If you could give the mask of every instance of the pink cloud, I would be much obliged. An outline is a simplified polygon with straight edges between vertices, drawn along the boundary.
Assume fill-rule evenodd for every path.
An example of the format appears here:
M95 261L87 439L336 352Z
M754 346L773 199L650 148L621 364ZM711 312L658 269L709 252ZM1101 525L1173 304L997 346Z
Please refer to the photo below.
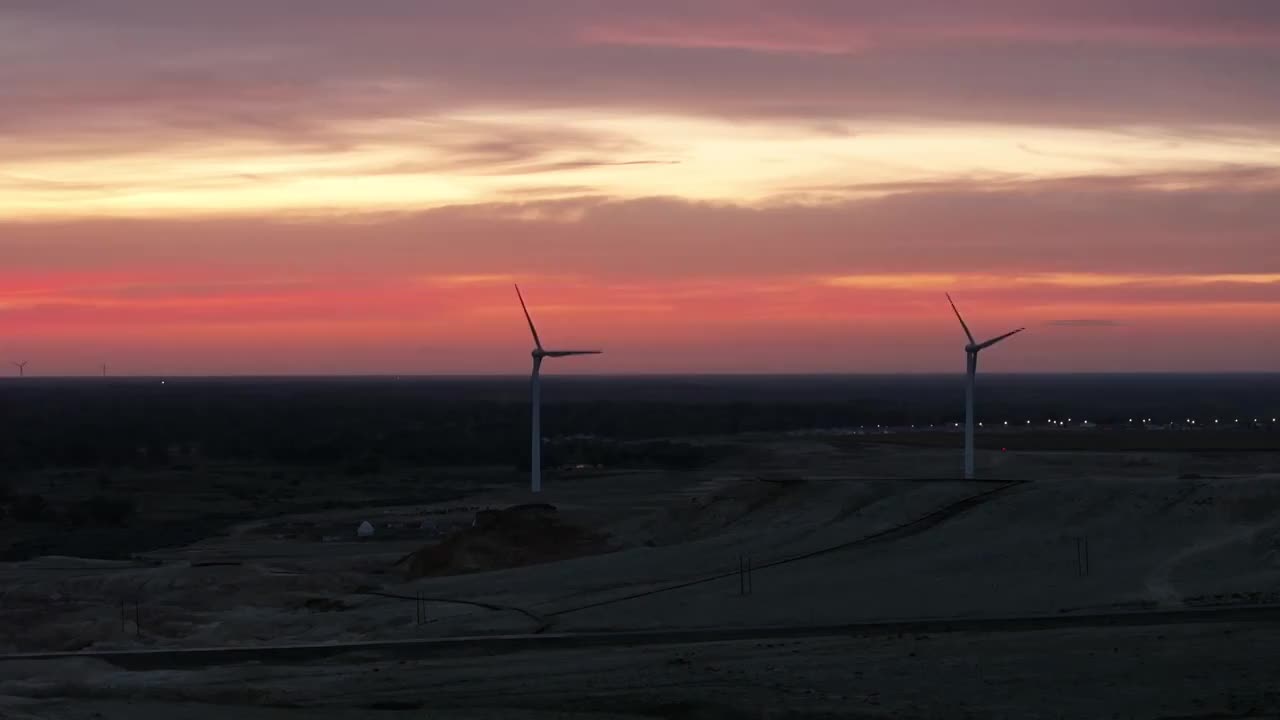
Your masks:
M7 95L0 112L0 128L26 133L27 144L38 148L40 138L79 137L82 142L133 143L140 138L246 136L299 145L350 142L339 130L350 119L441 115L467 108L597 108L800 119L918 117L1092 125L1225 123L1272 127L1280 111L1274 73L1280 22L1274 4L1081 0L1046 2L919 0L912 2L558 2L529 7L517 2L310 3L304 14L291 4L234 0L210 6L136 0L104 6L82 3L35 4L23 11L2 10L0 47L11 48L0 73ZM713 52L732 48L768 52Z
M607 277L743 276L896 272L1032 272L1215 273L1280 271L1273 228L1280 224L1280 185L1267 181L1268 173L1242 167L1208 173L992 184L982 181L905 185L889 196L872 199L836 199L821 204L780 203L750 208L657 198L622 201L598 197L449 207L424 212L285 219L266 217L153 220L95 220L0 224L0 259L11 272L92 271L115 273L197 267L211 276L245 274L278 267L325 274L340 272L376 279L388 271L422 274L591 274ZM1178 180L1178 189L1163 189L1166 180Z
M608 45L824 54L853 54L885 49L955 47L979 48L985 43L1021 45L1064 44L1075 46L1108 45L1132 48L1280 48L1280 17L1259 7L1254 16L1236 17L1224 13L1198 12L1194 3L1139 3L927 2L879 3L849 2L837 4L816 2L758 3L714 3L689 14L635 11L595 20L580 31L584 42Z

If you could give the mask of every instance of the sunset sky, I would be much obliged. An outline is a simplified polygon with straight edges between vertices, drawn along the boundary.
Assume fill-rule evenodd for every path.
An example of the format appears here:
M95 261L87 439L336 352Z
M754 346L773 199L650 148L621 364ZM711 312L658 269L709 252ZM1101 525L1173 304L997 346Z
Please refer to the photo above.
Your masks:
M105 361L115 374L526 373L531 342L511 284L519 281L548 346L605 348L605 356L556 361L550 372L963 372L963 335L942 294L950 290L978 336L1026 325L1028 332L982 356L984 371L1272 371L1280 369L1280 2L1270 0L460 0L7 0L0 4L0 362L29 359L28 375L94 374Z

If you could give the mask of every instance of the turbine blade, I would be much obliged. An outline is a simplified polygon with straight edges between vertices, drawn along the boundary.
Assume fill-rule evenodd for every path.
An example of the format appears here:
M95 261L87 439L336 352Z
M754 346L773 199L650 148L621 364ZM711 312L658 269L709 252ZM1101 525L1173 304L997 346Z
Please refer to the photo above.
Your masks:
M517 284L515 288L532 335L535 341L535 345L538 349L542 348L537 332L521 293Z
M595 355L602 354L603 351L599 350L570 350L566 351L545 351L545 355L549 357L561 357L581 355Z
M979 350L989 347L1003 340L1019 333L1025 330L1025 328L1019 328L994 338L978 345Z
M947 293L946 295L949 302L965 333L968 338L970 343L974 345L975 341L973 336L950 295Z

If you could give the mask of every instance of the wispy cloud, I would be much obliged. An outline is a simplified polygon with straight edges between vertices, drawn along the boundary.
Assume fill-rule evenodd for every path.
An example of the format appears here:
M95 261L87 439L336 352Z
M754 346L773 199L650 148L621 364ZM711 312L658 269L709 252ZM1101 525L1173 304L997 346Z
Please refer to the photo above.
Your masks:
M509 0L446 4L443 0L344 4L315 0L303 17L283 4L225 0L211 11L198 4L121 0L105 11L89 3L29 3L0 11L0 77L6 90L0 130L28 134L28 147L73 141L105 150L145 139L252 137L298 148L340 147L347 141L340 129L389 118L428 117L474 109L586 108L758 119L784 117L806 122L904 118L1126 127L1219 125L1275 127L1278 104L1271 69L1280 40L1280 20L1272 3L1177 0L1117 3L1104 0L1041 2L936 0L760 3L750 2L542 3L534 10ZM982 78L982 93L973 92L974 78ZM842 54L862 53L854 65Z
M1116 320L1102 319L1066 319L1064 320L1054 320L1047 323L1048 326L1055 327L1088 328L1103 328L1118 327L1124 324Z
M620 274L639 277L778 275L810 275L830 286L881 288L906 287L962 290L953 282L960 273L987 286L1019 285L1028 289L1165 289L1169 292L1250 293L1259 299L1277 293L1280 259L1275 253L1273 228L1280 224L1280 190L1235 190L1229 185L1181 191L1116 189L1103 182L1096 191L951 189L813 204L769 203L757 206L697 202L674 198L613 199L592 193L548 201L537 194L498 202L456 205L417 212L365 212L294 217L269 214L129 220L90 218L0 224L0 256L9 270L161 268L197 264L212 267L299 266L369 272L405 268L418 273L483 274L525 271Z
M1016 46L1054 44L1143 48L1270 48L1280 46L1280 15L1258 3L1240 12L1210 11L1205 4L1185 1L1131 3L1121 6L1090 0L1075 2L1068 12L1067 3L983 2L905 2L889 5L852 0L838 5L800 2L773 5L713 3L696 11L675 15L662 6L590 22L581 33L586 42L610 45L826 55L864 54L883 49L914 49L998 42Z

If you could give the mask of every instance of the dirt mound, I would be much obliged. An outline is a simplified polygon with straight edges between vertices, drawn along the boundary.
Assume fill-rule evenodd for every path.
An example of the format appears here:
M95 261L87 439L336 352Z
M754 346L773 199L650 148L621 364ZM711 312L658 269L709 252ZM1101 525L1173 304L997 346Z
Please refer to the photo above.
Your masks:
M610 551L608 537L565 521L553 505L522 505L500 510L487 510L477 513L472 526L451 533L438 543L424 547L406 558L408 576L413 577L451 575L524 566L557 561Z

